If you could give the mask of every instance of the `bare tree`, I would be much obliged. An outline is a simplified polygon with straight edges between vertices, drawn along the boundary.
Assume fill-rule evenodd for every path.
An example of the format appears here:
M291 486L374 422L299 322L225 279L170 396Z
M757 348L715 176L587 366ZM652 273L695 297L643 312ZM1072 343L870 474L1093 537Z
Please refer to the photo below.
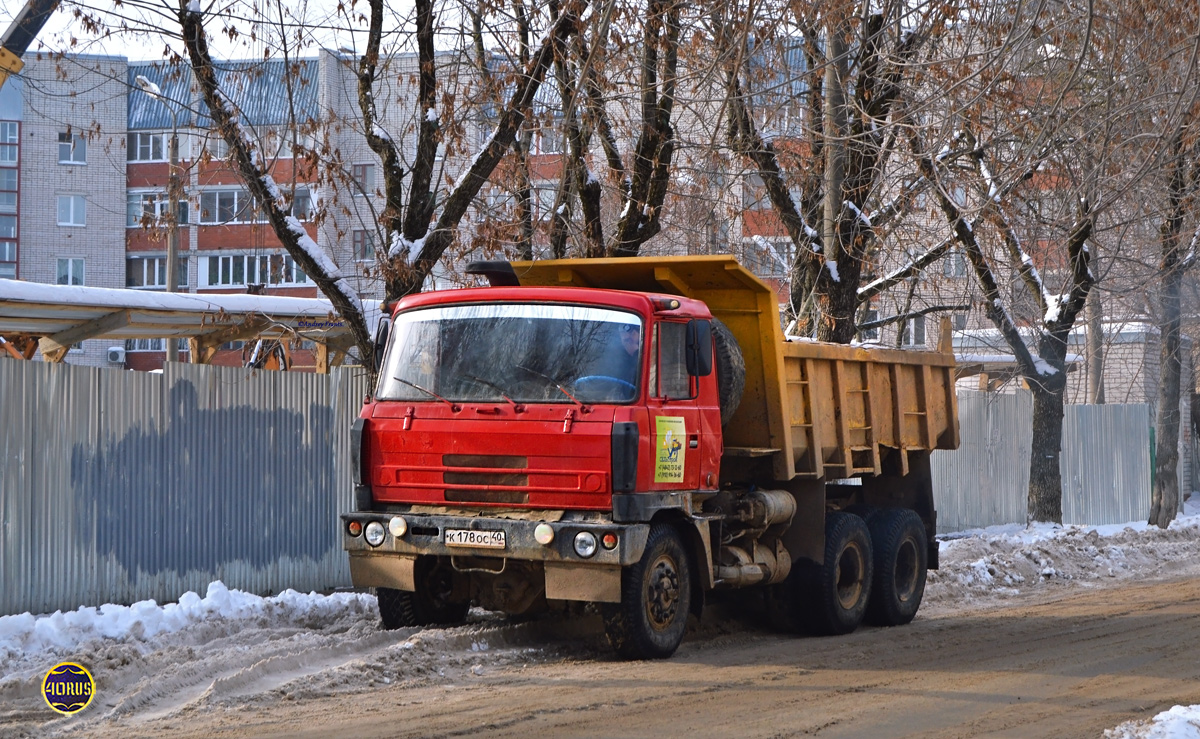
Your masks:
M904 212L903 204L925 183L914 177L902 182L890 200L883 199L888 177L901 176L888 166L896 147L901 100L907 85L912 83L915 55L940 33L950 6L930 6L916 9L897 3L874 5L837 2L814 6L801 15L797 6L753 5L714 13L714 31L724 63L727 91L728 137L733 150L750 161L794 247L791 293L792 314L821 340L848 343L857 335L855 316L863 303L912 274L896 276L861 294L862 277L870 272L880 233ZM769 98L756 90L781 85L779 73L764 75L755 68L754 60L766 54L804 77L804 124L786 140L806 155L790 160L808 171L788 171L774 140L763 135L757 122L772 115L762 102ZM950 247L946 244L925 260L936 260Z
M419 117L415 155L406 172L400 147L382 128L374 96L382 60L382 43L385 8L382 0L371 0L367 48L358 66L358 97L365 140L382 161L384 204L378 218L384 237L379 256L387 300L393 300L420 290L433 268L456 239L456 229L482 187L510 147L556 53L575 30L582 3L574 3L557 16L521 69L515 71L511 91L485 144L444 195L434 174L445 123L440 113L434 31L437 12L432 0L418 0L415 9ZM231 159L283 245L349 323L360 354L368 364L373 350L359 299L336 266L293 220L253 141L240 124L238 111L219 86L199 4L180 5L179 18L186 48L204 100L222 137L230 147Z
M1068 339L1096 281L1092 256L1102 234L1132 212L1136 185L1148 176L1161 158L1162 144L1141 135L1147 118L1145 105L1156 93L1137 83L1152 78L1152 62L1162 50L1146 44L1122 14L1090 5L1083 8L1036 6L1024 14L1007 12L978 25L980 35L960 45L969 76L955 76L953 90L947 96L950 126L916 118L910 145L921 174L933 184L947 225L970 260L988 317L1007 346L1034 401L1033 438L1028 514L1031 520L1062 522L1060 462ZM948 134L934 145L921 137L938 128Z

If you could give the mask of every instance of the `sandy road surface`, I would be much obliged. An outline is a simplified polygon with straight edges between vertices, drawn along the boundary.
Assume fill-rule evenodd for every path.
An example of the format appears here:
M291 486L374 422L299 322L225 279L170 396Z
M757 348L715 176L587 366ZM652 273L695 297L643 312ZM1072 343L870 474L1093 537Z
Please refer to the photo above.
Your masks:
M1200 704L1200 577L1193 575L1145 583L1121 583L1104 589L1073 589L971 609L933 609L906 628L866 629L842 638L789 638L741 625L733 630L717 625L690 636L673 660L648 663L619 663L598 649L567 650L563 657L526 664L509 660L472 666L460 660L422 683L385 685L330 696L206 707L148 721L107 723L89 728L88 736L127 738L145 735L233 737L266 736L328 737L453 736L712 736L775 737L808 735L872 737L919 736L1097 737L1123 721L1145 717L1176 704Z

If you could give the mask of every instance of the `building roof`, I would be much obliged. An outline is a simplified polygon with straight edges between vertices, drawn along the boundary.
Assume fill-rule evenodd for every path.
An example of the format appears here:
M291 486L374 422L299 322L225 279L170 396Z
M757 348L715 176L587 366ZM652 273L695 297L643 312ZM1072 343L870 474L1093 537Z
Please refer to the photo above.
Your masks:
M315 120L319 113L318 96L319 64L317 58L294 60L287 64L281 59L261 61L217 61L217 76L222 90L239 108L242 120L252 126L288 124L293 110L298 121ZM135 79L141 75L158 85L163 95L176 109L178 127L197 126L207 128L212 125L208 109L194 90L190 66L156 63L131 63L128 68L128 126L129 130L148 129L164 130L172 127L171 113L166 104L141 90Z

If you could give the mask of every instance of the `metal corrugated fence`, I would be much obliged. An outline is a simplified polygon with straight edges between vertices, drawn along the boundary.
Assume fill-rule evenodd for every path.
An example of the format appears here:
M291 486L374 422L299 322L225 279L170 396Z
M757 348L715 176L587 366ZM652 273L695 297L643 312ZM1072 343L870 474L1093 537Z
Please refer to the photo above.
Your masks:
M1067 405L1064 421L1061 465L1063 493L1063 519L1065 523L1091 525L1147 520L1150 510L1152 490L1150 426L1152 422L1148 404L1124 405Z
M959 391L958 396L960 447L956 451L933 451L931 459L935 504L938 514L938 531L943 532L1025 521L1027 508L1026 500L1030 468L1032 397L1029 393L1005 394Z
M106 602L171 601L188 590L202 591L214 578L240 589L266 594L285 589L326 589L349 584L347 560L339 544L338 513L350 509L349 430L367 388L361 369L337 368L330 376L171 364L163 375L0 359L0 614L50 611ZM935 496L941 532L1025 520L1032 406L1029 394L1004 395L964 392L959 394L961 449L933 454ZM1064 519L1069 523L1113 523L1144 519L1148 513L1150 476L1147 406L1068 406L1063 432Z
M931 457L939 533L1026 521L1031 441L1032 397L1030 393L1001 394L958 391L961 447L955 451L935 451ZM1067 405L1065 411L1060 469L1063 481L1063 521L1069 524L1096 525L1145 520L1149 513L1151 489L1149 406L1143 404L1115 405Z
M362 370L338 367L330 376L173 364L161 375L34 362L0 361L0 613L50 611L106 602L168 601L219 578L229 586L260 593L329 588L350 584L338 533L338 514L351 507L348 430L367 389Z

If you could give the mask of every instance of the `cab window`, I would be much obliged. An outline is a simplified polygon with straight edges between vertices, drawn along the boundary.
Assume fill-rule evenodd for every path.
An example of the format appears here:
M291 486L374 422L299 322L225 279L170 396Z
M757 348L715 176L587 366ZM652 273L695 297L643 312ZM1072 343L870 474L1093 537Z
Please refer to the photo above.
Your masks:
M657 393L658 397L670 399L686 399L694 397L691 379L687 371L686 360L686 337L687 323L657 323L655 338L657 359L656 363Z

